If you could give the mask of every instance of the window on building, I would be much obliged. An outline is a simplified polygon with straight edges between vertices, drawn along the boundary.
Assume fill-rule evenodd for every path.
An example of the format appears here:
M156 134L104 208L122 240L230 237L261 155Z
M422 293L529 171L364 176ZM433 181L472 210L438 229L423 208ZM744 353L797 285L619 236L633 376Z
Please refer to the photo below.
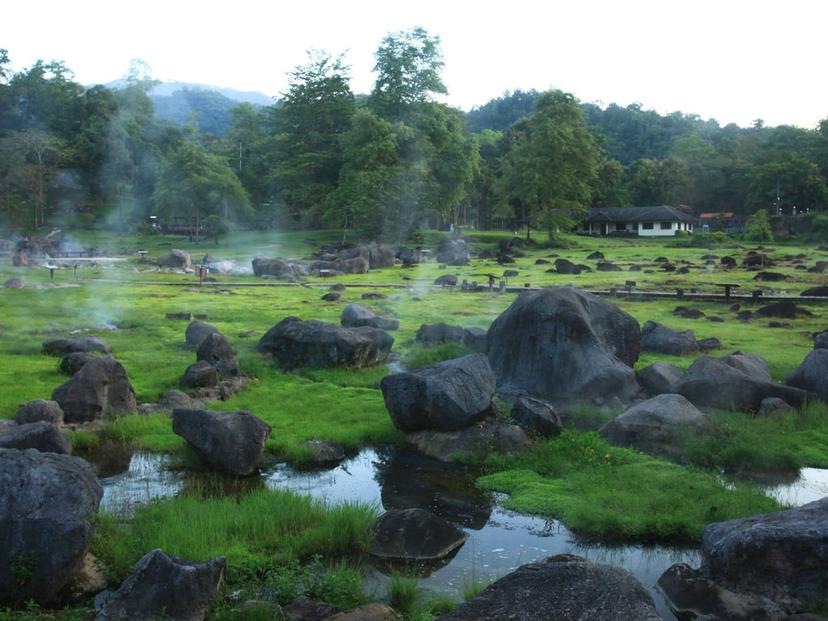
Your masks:
M615 230L618 231L622 231L626 230L626 223L624 222L617 222L615 225Z
M642 224L642 228L646 230L652 230L654 227L654 223L652 222L645 222Z
M661 222L660 225L660 229L665 230L669 230L673 227L671 222Z

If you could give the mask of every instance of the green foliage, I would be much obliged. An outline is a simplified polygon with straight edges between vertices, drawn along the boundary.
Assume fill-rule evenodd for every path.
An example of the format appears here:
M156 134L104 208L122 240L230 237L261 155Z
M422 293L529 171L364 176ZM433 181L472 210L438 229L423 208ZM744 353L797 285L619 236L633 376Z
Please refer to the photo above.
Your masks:
M408 616L416 611L418 601L422 593L422 589L419 585L417 580L399 575L393 575L386 588L388 598L390 606L398 613L403 616Z
M462 357L472 352L461 343L455 342L447 342L432 346L417 345L413 346L409 354L405 359L406 366L413 368L420 368L428 366L444 361Z
M764 209L759 209L749 220L747 226L747 230L745 234L745 238L750 241L773 241L773 233L768 220L767 213Z
M264 585L275 601L282 605L290 604L297 598L302 597L330 603L343 608L352 608L366 603L368 599L363 589L362 576L356 569L342 563L332 565L324 563L321 557L317 555L306 565L295 560L267 570L264 575Z

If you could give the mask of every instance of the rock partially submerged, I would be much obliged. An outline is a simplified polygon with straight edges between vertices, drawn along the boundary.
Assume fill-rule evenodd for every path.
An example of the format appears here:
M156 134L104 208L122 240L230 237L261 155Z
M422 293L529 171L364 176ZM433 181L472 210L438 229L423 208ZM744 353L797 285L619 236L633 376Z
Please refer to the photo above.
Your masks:
M205 563L196 563L176 557L157 549L148 553L138 561L132 573L116 591L105 592L94 599L97 610L95 621L154 621L158 619L167 619L173 621L204 621L219 590L226 562L224 557L216 557Z
M442 431L426 430L406 434L407 441L416 447L418 451L428 456L444 462L450 463L465 459L476 458L492 453L521 453L530 447L532 441L522 428L499 417L496 417L457 431Z
M574 621L657 621L661 619L651 597L643 586L626 569L595 563L574 555L556 555L543 560L525 565L493 583L474 598L458 607L455 611L441 617L441 621Z
M91 466L80 458L32 450L0 449L0 577L0 604L19 605L31 600L42 605L51 603L79 568L91 542L93 529L91 521L98 509L103 490ZM26 580L21 580L21 570L26 572Z
M411 508L412 509L391 510L386 512L378 518L375 529L375 535L369 550L372 556L386 560L409 561L428 561L440 559L451 555L466 541L467 537L464 532L458 529L449 522L423 509Z
M68 423L81 423L98 419L109 413L134 413L138 411L134 391L124 367L111 356L101 356L88 362L69 380L53 391L52 399L58 403L64 412L64 420Z

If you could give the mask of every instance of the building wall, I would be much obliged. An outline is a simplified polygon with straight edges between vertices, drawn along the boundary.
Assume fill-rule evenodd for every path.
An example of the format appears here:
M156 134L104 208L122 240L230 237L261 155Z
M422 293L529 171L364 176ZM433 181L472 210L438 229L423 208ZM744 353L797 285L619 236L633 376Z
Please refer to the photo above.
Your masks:
M635 232L640 236L675 236L676 230L684 230L693 233L693 223L676 222L668 223L670 228L662 228L662 222L652 222L652 228L644 228L645 222L629 222L624 224L624 229L617 228L615 223L610 223L606 224L607 234L619 230L623 230ZM581 225L580 230L595 235L599 235L603 234L601 223L596 223L588 222Z

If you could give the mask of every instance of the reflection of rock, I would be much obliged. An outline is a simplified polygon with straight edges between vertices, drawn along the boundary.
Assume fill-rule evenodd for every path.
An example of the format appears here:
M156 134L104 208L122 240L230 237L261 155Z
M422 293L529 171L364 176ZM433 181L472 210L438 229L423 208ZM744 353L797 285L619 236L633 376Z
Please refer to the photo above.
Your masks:
M504 453L523 452L532 443L525 431L516 425L508 424L501 418L493 418L457 431L443 431L425 430L407 434L406 439L424 454L446 462L453 462L460 458L478 459L492 452Z
M376 524L374 538L370 547L370 554L376 558L394 561L432 561L449 557L468 539L464 532L445 520L424 509L413 508L399 510L395 509L388 511L379 517Z
M468 467L449 464L422 455L414 451L397 450L386 460L377 465L376 475L381 489L382 505L386 509L424 508L441 517L469 528L478 530L486 526L492 511L492 506L489 497L475 486L477 473Z
M113 476L128 471L134 451L134 448L128 443L115 441L107 439L92 450L86 451L82 451L82 457L94 467L97 475L102 478Z

